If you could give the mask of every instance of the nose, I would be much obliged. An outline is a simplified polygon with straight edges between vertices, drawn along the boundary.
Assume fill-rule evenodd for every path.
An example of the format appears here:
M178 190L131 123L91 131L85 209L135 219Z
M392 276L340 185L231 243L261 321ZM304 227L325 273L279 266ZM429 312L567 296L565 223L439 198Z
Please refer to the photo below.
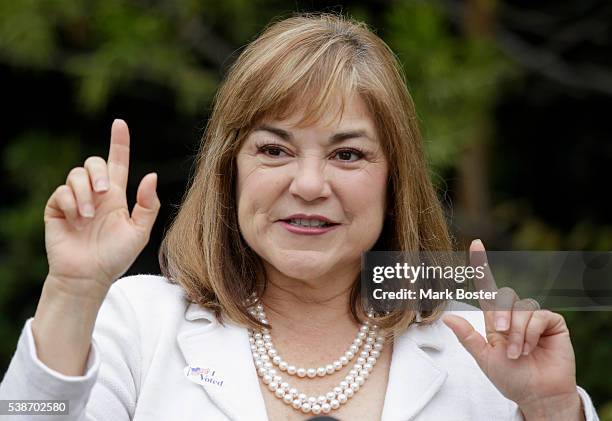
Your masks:
M296 170L289 188L290 193L300 197L307 201L313 201L319 198L328 197L331 193L331 187L327 179L326 162L328 160L313 156L314 157L305 157L299 160L297 166Z

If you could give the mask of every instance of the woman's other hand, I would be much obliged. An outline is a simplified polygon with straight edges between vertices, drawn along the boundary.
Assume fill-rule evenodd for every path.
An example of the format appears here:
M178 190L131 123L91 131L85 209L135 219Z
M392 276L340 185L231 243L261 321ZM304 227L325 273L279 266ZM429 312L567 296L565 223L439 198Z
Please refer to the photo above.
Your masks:
M497 291L495 300L479 300L485 319L486 341L465 318L454 315L443 316L443 321L451 329L468 352L472 355L483 372L504 396L516 402L526 419L556 419L583 420L581 401L577 391L575 375L575 359L569 332L564 319L560 314L540 309L536 301L529 298L521 300L511 288L498 289L488 264L484 247L479 239L470 245L470 258L472 266L484 265L486 276L478 282L475 278L476 289L486 291Z

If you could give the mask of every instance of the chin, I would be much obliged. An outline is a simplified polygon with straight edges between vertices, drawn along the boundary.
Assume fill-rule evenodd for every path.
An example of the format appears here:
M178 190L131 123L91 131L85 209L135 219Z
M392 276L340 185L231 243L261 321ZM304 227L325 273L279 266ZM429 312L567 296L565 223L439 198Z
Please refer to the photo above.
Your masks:
M277 270L289 277L302 280L307 280L320 277L328 273L328 269L321 265L315 265L311 264L307 265L287 265L285 264L280 267L277 266Z
M271 262L278 271L289 277L303 280L307 280L323 276L324 274L329 272L329 268L326 261L322 261L322 259L312 258L298 252L296 255L286 256L281 256L277 259L273 259Z

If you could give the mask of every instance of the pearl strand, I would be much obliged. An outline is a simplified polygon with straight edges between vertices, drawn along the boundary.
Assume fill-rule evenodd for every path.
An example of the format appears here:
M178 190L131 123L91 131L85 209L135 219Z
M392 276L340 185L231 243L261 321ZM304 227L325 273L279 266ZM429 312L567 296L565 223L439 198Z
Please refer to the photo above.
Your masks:
M250 343L256 345L260 354L266 353L271 359L272 363L280 369L288 374L293 376L313 378L317 376L322 377L333 374L340 370L350 362L358 352L370 329L368 320L361 325L358 333L346 352L339 358L332 363L316 368L299 368L284 361L274 346L270 333L264 333L260 339L253 339ZM250 313L257 317L262 321L267 324L265 313L260 303L255 308L250 310ZM372 347L365 347L365 351L369 351Z
M250 328L248 331L251 348L257 372L264 384L268 385L268 389L274 392L275 396L280 399L286 404L305 413L328 413L346 403L360 388L368 378L382 351L385 340L383 336L378 334L378 326L372 325L364 339L364 350L360 354L348 375L338 385L323 395L309 397L305 394L292 387L279 375L275 369L265 346L257 346L257 340L263 340L263 335L269 335L269 329L265 329L261 332L253 332ZM267 322L263 308L260 304L256 308L260 321Z

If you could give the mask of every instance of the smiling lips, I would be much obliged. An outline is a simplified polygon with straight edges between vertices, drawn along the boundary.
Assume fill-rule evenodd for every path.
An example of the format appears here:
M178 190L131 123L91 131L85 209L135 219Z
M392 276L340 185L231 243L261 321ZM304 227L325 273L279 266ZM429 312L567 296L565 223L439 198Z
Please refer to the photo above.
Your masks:
M305 226L309 226L332 225L336 224L338 223L322 215L314 214L309 215L307 214L300 213L298 214L294 214L282 219L282 221L291 222Z
M326 233L337 228L341 224L332 224L320 225L306 226L299 223L293 222L296 220L285 221L287 220L281 220L277 222L279 222L290 232L295 234L306 235L318 235Z
M278 221L289 231L296 234L315 235L326 233L341 224L339 224L321 215L315 215L295 214Z

